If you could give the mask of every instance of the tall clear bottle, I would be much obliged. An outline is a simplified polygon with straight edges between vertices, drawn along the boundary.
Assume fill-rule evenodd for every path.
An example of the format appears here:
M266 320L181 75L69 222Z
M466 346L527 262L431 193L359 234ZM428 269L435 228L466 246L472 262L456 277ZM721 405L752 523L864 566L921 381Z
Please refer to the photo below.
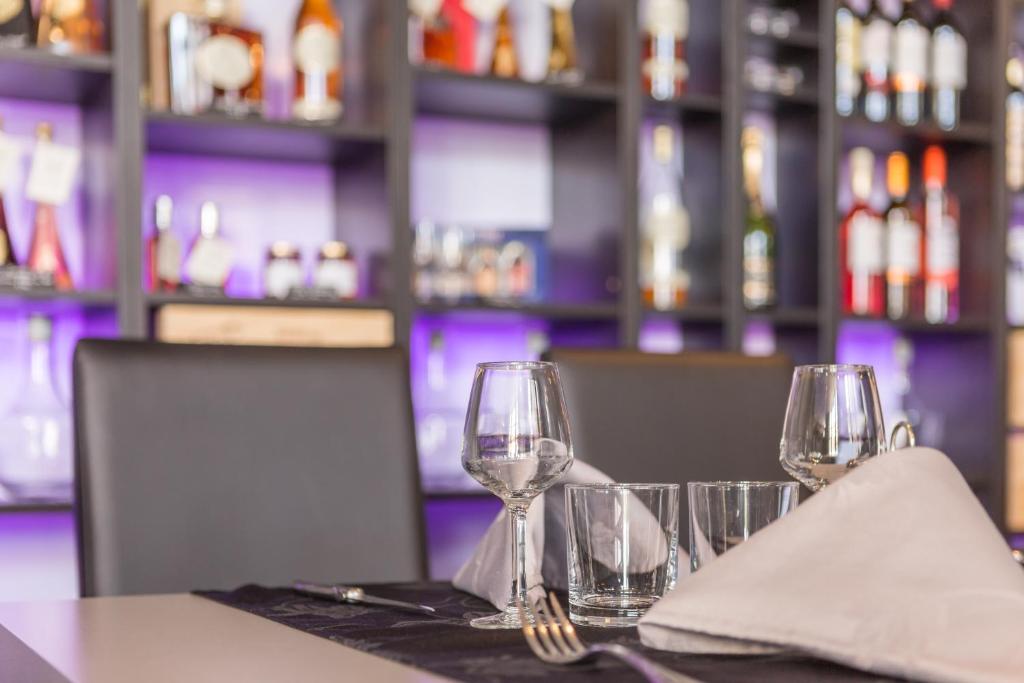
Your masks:
M836 48L835 103L837 113L843 116L849 116L854 113L861 86L861 37L862 23L861 18L847 0L840 0L835 17Z
M932 115L939 127L946 130L953 130L959 124L961 94L967 84L967 44L963 33L957 25L950 11L954 0L934 0L935 6L939 11L931 37L930 79L932 96L931 105Z
M672 126L662 124L654 126L640 179L641 204L641 246L640 283L645 304L660 310L680 308L685 305L689 293L690 276L682 264L682 255L690 240L690 217L682 197L683 166L681 137Z
M56 207L50 204L40 202L36 204L33 225L33 232L27 264L32 271L52 276L54 286L58 289L65 290L73 289L73 283L64 254L60 238L56 213ZM52 143L53 133L52 125L44 122L39 124L36 131L38 144Z
M0 484L19 500L40 501L69 501L72 476L72 431L69 411L59 396L52 375L52 321L45 316L36 314L30 317L28 325L29 351L25 372L14 404L0 421Z
M303 0L296 19L293 43L293 59L295 70L295 88L293 104L293 115L301 120L327 122L337 119L342 113L342 23L334 10L331 0Z
M685 57L685 47L689 26L689 0L648 0L643 6L642 28L643 32L642 77L645 93L658 100L668 100L681 96L685 90L689 69Z
M926 257L925 262L925 319L931 323L954 322L959 316L960 255L959 203L947 190L947 161L944 149L933 144L926 149L924 159Z
M902 12L895 26L893 45L893 73L894 107L896 118L901 124L909 126L919 124L924 115L926 85L928 81L928 65L930 33L923 20L915 9L913 0L904 0Z
M764 135L758 128L749 125L742 133L742 152L744 183L748 203L746 223L743 241L743 272L742 293L745 307L750 310L764 309L775 305L777 300L776 274L777 234L774 218L768 213L763 202L761 185L764 162Z
M879 0L872 0L869 10L865 18L861 37L860 48L863 71L863 107L865 116L870 120L877 122L885 121L890 116L890 74L892 62L892 45L893 23L883 10Z

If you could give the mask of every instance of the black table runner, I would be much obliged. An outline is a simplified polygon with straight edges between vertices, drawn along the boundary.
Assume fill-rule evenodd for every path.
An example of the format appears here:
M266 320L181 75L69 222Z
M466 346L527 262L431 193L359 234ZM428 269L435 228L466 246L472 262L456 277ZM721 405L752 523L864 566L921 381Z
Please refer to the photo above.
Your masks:
M520 631L487 631L470 628L468 618L494 613L494 608L483 600L453 589L449 583L425 583L363 585L369 594L432 606L437 610L437 617L373 606L339 604L303 596L286 589L248 585L233 591L197 591L198 595L341 644L466 683L498 683L547 679L577 683L601 680L628 683L643 683L643 678L611 657L601 657L595 662L567 667L550 666L534 658ZM641 646L635 629L604 629L581 626L578 631L587 642L616 642L633 647L663 665L709 683L746 682L827 683L881 681L893 680L865 674L829 663L788 655L734 657L684 655L647 649Z

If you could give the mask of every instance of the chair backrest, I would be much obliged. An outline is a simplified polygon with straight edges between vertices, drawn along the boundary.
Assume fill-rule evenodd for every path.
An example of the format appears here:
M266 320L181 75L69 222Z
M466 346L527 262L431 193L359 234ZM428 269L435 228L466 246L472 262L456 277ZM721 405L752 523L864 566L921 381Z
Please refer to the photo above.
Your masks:
M76 490L81 588L84 596L168 592L234 587L249 582L280 586L294 579L341 582L411 580L425 576L425 543L406 355L399 349L313 349L179 345L129 341L87 340L78 343L74 361L76 447Z
M557 362L569 410L576 457L594 465L618 481L680 483L715 480L790 480L778 461L783 419L793 366L784 356L754 358L732 353L688 352L677 355L647 354L631 351L604 351L552 349L547 358Z

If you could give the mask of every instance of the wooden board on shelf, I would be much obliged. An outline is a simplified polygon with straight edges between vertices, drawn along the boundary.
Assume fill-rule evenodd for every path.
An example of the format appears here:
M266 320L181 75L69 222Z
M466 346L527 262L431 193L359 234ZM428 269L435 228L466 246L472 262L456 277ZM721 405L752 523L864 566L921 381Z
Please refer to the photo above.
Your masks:
M173 304L161 307L155 315L155 337L161 341L179 343L204 343L250 345L345 347L376 347L391 346L394 342L394 324L392 312L385 310L354 310L300 309L281 307L210 306L187 304Z

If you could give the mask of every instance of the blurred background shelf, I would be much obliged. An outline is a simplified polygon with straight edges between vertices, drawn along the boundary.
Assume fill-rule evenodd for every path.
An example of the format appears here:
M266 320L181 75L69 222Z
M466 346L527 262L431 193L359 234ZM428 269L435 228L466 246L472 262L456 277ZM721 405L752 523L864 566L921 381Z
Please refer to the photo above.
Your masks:
M922 319L915 318L903 320L891 320L887 318L878 318L862 316L849 316L843 316L843 321L861 324L865 323L874 325L885 326L905 332L937 334L986 334L992 332L992 322L987 318L975 316L964 316L954 322L932 323Z
M511 314L555 320L606 321L614 321L618 314L617 303L568 304L554 303L482 303L471 302L461 303L433 302L420 302L416 304L417 312L433 314L458 313L489 314Z
M73 510L73 504L70 502L44 502L6 503L0 502L0 515L11 514L69 512Z
M654 318L676 320L680 322L703 323L711 323L716 324L723 323L726 319L726 311L723 306L712 304L692 304L680 309L670 310L662 310L648 307L644 309L644 315Z
M685 93L682 97L666 100L656 99L650 96L644 97L644 108L647 113L662 115L675 115L716 117L721 115L723 109L721 97L716 95L697 93Z
M44 49L32 47L26 48L0 47L0 97L67 103L87 103L100 94L109 94L109 86L113 69L113 60L110 54L60 55Z
M184 304L210 306L233 306L271 308L335 309L373 310L389 308L387 303L380 299L336 300L316 299L299 299L249 298L218 295L195 295L183 292L181 293L152 293L145 296L147 305L152 308L173 304Z
M117 302L116 294L112 291L104 291L76 290L66 291L47 289L22 289L0 288L0 307L23 306L30 306L34 309L77 307L96 308L113 308Z

